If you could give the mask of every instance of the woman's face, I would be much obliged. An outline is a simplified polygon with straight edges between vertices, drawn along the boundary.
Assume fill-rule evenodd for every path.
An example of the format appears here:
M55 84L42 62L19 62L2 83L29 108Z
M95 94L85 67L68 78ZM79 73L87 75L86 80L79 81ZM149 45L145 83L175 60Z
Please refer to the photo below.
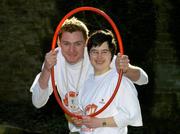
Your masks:
M93 67L94 67L95 75L99 75L102 74L106 72L110 69L111 59L111 53L108 47L108 46L107 42L103 42L101 46L93 47L91 48L90 53L90 60Z

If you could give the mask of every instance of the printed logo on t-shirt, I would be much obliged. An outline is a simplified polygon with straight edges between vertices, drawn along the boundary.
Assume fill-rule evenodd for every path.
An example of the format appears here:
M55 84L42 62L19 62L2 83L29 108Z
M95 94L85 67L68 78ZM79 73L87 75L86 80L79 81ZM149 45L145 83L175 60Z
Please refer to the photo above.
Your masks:
M99 103L104 104L105 104L105 100L102 98L99 102Z
M90 104L85 107L85 111L86 115L89 115L95 113L98 107L98 106L94 104Z
M70 92L66 93L65 98L63 100L64 103L69 109L70 110L73 112L77 111L78 107L78 98L77 100L78 93L77 93L73 91L68 91Z

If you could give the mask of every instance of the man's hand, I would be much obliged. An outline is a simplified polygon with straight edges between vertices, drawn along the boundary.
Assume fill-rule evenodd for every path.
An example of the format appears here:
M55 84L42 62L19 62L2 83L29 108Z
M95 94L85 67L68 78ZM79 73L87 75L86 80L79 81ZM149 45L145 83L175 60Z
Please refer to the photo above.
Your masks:
M84 124L82 124L82 119L80 119L76 117L71 117L71 124L72 122L75 126L80 127Z
M57 55L58 51L56 50L51 50L50 52L46 53L45 58L44 65L44 69L50 72L52 67L56 64L57 60Z
M44 64L44 66L41 74L39 80L39 84L41 88L42 89L46 89L48 86L48 82L50 77L51 69L56 63L57 61L57 55L58 51L56 50L57 51L53 50L49 51L51 52L46 53Z
M128 71L129 67L129 63L130 61L127 55L121 55L119 52L115 61L116 68L119 73L120 69L122 69L123 73L126 73Z
M80 119L76 117L72 117L66 114L65 115L66 119L70 122L74 124L75 126L80 127L82 126L82 119ZM82 115L83 113L79 108L79 111L75 112L73 113L77 115Z

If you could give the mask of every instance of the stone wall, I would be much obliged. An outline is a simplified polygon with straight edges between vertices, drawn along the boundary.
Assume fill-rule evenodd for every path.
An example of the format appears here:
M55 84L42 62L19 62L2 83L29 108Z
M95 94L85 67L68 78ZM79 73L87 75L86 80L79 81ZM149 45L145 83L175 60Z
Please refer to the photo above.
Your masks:
M155 46L153 49L153 60L154 67L153 69L155 73L154 79L155 83L154 98L153 96L154 105L152 109L152 113L154 117L155 116L159 118L177 118L177 116L179 116L177 112L180 107L180 97L179 99L180 93L180 61L177 52L178 51L174 44L177 42L172 38L173 36L171 32L170 33L172 25L176 26L180 20L174 20L174 24L170 23L172 17L173 19L172 13L175 9L176 4L167 0L165 1L158 0L154 2L154 3L156 7L156 35Z
M42 2L43 1L25 0L17 0L13 1L9 0L2 0L0 4L1 9L0 10L0 42L1 40L0 47L1 45L0 54L1 63L0 70L0 77L1 85L0 83L1 97L0 101L16 101L25 100L29 99L29 92L28 90L32 82L32 79L37 72L41 67L43 55L42 50L44 45L49 45L50 41L51 41L49 37L52 37L53 31L51 24L51 19L55 13L54 3L47 0Z

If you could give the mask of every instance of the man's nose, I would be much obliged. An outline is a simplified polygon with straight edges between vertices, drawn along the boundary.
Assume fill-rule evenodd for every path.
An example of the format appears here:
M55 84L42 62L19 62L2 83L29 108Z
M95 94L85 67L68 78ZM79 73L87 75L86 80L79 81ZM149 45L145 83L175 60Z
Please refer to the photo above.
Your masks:
M69 50L71 51L69 52L73 52L75 48L76 47L72 44L71 43Z

